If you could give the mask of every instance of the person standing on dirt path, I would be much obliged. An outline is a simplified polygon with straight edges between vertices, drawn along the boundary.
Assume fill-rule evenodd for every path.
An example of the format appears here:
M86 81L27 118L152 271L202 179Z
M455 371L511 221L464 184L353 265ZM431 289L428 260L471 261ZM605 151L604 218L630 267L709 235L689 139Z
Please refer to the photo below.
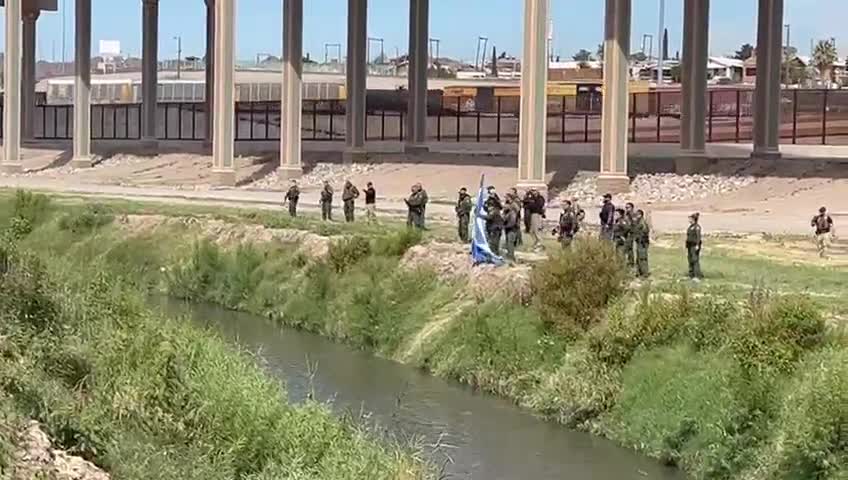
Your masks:
M298 185L296 180L291 180L290 186L285 196L285 201L288 205L289 216L293 218L297 216L297 205L299 200L300 192Z
M507 194L507 199L511 209L515 210L517 215L519 228L515 240L515 248L519 247L523 244L523 240L521 232L522 206L521 200L516 187L511 187Z
M701 272L700 261L700 255L702 244L702 231L699 222L699 213L695 212L689 218L690 224L687 230L686 245L689 270L688 274L691 279L699 281L703 276Z
M827 251L833 235L834 226L832 218L827 214L827 210L824 206L819 209L819 214L814 217L811 222L811 226L815 229L815 238L819 256L822 258L827 258Z
M577 221L574 213L572 204L570 200L563 200L563 210L559 218L558 225L555 231L558 237L559 242L563 248L570 248L577 230Z
M486 230L486 234L490 249L495 255L500 255L500 245L503 232L504 222L503 213L504 207L493 185L487 188L488 197L484 203Z
M525 192L524 196L521 201L521 203L523 210L523 221L525 229L525 233L532 235L531 231L532 229L532 216L533 204L535 200L534 193L537 193L535 189L532 188Z
M581 231L584 224L586 215L585 211L579 204L577 197L572 197L571 201L572 205L572 210L574 213L577 226L575 233L576 234Z
M368 222L372 223L376 222L376 191L374 187L372 182L368 181L365 191L365 198L366 214Z
M543 226L543 221L545 217L545 208L546 200L536 188L531 188L526 195L524 202L526 212L529 212L530 222L530 228L529 232L533 242L532 248L535 252L544 247L540 236Z
M634 250L635 236L634 238L635 230L633 227L635 225L636 221L635 205L631 202L626 202L624 210L624 221L630 226L627 231L629 235L626 240L625 247L626 259L628 267L634 267L636 262L635 261Z
M611 194L607 193L603 195L603 203L599 214L600 224L600 239L612 240L612 234L614 218L615 207L613 203Z
M428 198L420 183L419 183L412 186L410 195L405 201L408 208L407 226L423 230L425 228L424 219L426 205Z
M354 222L355 206L355 200L359 197L360 193L350 180L347 180L344 186L342 196L344 213L346 222L350 223Z
M320 195L320 202L322 214L322 220L327 221L332 221L332 204L334 192L328 181L324 181L324 185Z
M626 252L627 239L630 237L630 225L625 221L623 209L619 208L614 211L614 220L612 236L616 251L622 262L626 261L627 250Z
M460 241L467 244L471 241L469 228L471 211L473 210L473 202L465 187L462 187L459 191L455 211L457 216L458 228L458 234Z
M502 212L503 220L503 229L505 236L506 259L515 262L515 249L518 243L518 239L521 229L519 199L517 195L510 194L506 198L506 203Z
M646 278L650 275L649 266L648 251L650 243L650 229L646 220L643 210L636 210L633 218L632 231L632 237L635 241L636 251L636 262L637 276L641 278Z

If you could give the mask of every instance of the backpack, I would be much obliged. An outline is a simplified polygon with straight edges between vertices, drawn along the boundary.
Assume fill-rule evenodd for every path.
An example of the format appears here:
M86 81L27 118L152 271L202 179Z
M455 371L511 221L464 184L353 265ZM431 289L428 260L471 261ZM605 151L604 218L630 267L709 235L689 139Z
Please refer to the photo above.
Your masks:
M825 215L820 215L816 217L815 224L818 231L825 232L829 229L830 226L829 217Z

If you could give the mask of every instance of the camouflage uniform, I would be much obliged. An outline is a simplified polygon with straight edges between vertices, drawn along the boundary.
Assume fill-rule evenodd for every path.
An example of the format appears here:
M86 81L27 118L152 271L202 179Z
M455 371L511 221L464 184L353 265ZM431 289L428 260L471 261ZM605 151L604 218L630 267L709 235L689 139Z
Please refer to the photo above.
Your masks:
M821 258L827 258L827 249L828 249L832 234L833 222L832 218L824 211L820 211L820 214L814 217L811 222L811 226L815 228L815 237L818 253Z
M494 194L489 197L484 203L486 226L486 232L490 250L496 255L500 255L500 248L501 238L503 231L503 217L502 213L503 207L498 195Z
M297 206L299 199L300 191L297 185L292 185L288 190L286 194L285 199L288 204L288 210L291 217L297 217Z
M625 220L624 216L620 216L613 225L612 230L612 238L617 252L621 259L625 261L627 254L627 241L630 236L630 226Z
M650 274L649 270L648 251L650 243L650 229L646 220L643 216L642 218L634 218L634 222L631 231L631 238L635 241L636 251L636 260L637 276L645 278Z
M332 207L333 195L334 193L332 187L329 185L325 185L324 189L321 192L321 197L320 201L322 213L322 219L326 221L328 220L332 220Z
M466 193L459 193L459 197L455 209L458 221L458 233L460 240L464 243L470 242L470 233L469 231L470 215L473 208L473 203L470 196Z
M506 258L515 261L515 249L517 242L517 236L520 235L520 223L519 210L510 200L503 211L503 228L505 235Z
M355 203L355 199L359 197L359 191L349 180L344 187L342 196L344 213L346 222L354 222Z
M702 245L701 226L696 221L688 227L687 232L686 244L687 252L687 257L689 269L689 277L693 279L698 278L699 280L702 276L700 265L700 253Z
M626 260L628 266L632 267L635 265L634 248L634 244L636 240L635 236L636 232L635 225L637 223L634 212L626 210L623 216L624 221L627 226L627 235L625 239L624 250Z
M569 248L578 229L577 219L571 207L567 207L561 214L559 220L557 230L558 234L558 238L563 248Z
M427 200L427 196L423 189L417 188L411 194L405 201L408 208L407 226L420 229L424 229L424 217Z

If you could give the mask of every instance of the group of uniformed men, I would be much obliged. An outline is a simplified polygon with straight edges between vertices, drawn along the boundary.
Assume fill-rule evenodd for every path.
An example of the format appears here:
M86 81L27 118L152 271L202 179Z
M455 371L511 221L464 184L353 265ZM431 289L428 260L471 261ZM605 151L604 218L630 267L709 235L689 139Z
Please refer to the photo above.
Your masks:
M481 216L484 220L489 247L494 254L500 255L503 247L505 258L515 261L515 248L523 244L522 229L532 238L534 251L543 248L540 235L543 228L546 199L536 188L531 188L521 197L516 188L510 188L502 201L494 187L489 185ZM622 208L614 206L611 194L605 194L599 215L601 239L613 242L617 251L630 268L635 268L638 277L649 277L648 251L650 243L650 227L643 210L637 209L631 201ZM581 229L585 218L585 212L575 200L565 199L562 204L563 209L553 233L564 248L568 248ZM690 279L701 279L700 256L703 241L698 212L690 214L685 243ZM419 182L411 187L410 195L405 200L408 209L407 226L425 229L425 213L429 195ZM469 229L474 202L464 186L459 192L455 210L458 220L458 237L466 243L471 241ZM833 233L833 220L823 206L811 222L820 256L824 258ZM361 192L347 179L342 192L343 209L346 222L354 222L355 203ZM323 220L332 220L333 187L326 180L319 196ZM365 193L366 214L369 222L376 221L376 191L372 182L367 182ZM291 217L296 217L300 191L296 181L293 179L285 197Z

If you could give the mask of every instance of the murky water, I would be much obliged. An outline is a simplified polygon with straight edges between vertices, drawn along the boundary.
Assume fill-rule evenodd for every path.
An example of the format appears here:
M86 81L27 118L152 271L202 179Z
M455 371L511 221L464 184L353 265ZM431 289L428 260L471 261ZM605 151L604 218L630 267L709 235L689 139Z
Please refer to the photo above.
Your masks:
M377 424L403 439L415 434L424 439L425 444L445 444L432 460L442 463L447 455L451 460L446 469L451 478L482 480L524 480L567 479L572 480L685 479L680 471L662 466L651 460L606 441L541 420L506 401L430 375L413 368L356 351L318 336L289 329L281 329L262 318L209 306L167 302L164 307L169 314L187 315L200 324L218 331L222 336L258 353L264 367L269 373L285 382L291 402L302 401L312 390L320 401L332 400L335 409L370 412Z

